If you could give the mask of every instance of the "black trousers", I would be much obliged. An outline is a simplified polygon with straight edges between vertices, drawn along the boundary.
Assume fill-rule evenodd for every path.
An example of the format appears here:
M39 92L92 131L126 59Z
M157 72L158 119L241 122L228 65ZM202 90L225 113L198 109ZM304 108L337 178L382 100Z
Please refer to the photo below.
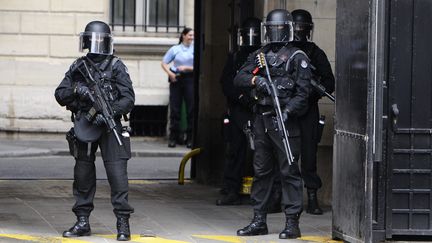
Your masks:
M224 167L223 184L223 188L229 193L239 193L242 183L242 178L244 173L248 142L245 133L243 132L243 128L239 126L235 121L231 121L227 132L229 132L229 139L227 142L227 147Z
M313 104L310 104L308 111L305 115L299 118L301 133L301 172L306 188L315 189L321 188L322 184L321 180L317 172L317 151L319 140L319 112L318 103L314 102Z
M172 136L177 136L180 130L181 106L184 99L186 104L187 118L187 131L188 136L191 136L193 127L193 119L194 97L194 84L193 73L179 75L176 82L170 82L170 94L169 98L170 106L170 132Z
M98 141L92 143L88 143L77 141L78 154L75 160L73 190L73 194L76 201L72 211L78 216L89 216L94 207L93 201L96 190L96 184L95 155L97 148L100 147L101 152L108 179L111 189L111 202L113 206L115 215L128 217L135 210L128 204L128 187L127 162L130 157L130 138L121 136L120 129L118 131L124 145L119 146L113 132L105 133L100 137Z
M285 214L299 214L302 212L303 198L303 190L302 181L297 160L300 148L300 137L290 137L289 141L293 156L295 157L295 161L289 166L280 135L273 128L269 126L270 122L264 119L272 119L268 116L256 115L254 123L255 141L255 149L253 165L254 165L254 178L251 195L254 211L258 213L266 213L269 205L272 189L277 173L280 173L280 179L282 186L282 198L281 203L283 206Z

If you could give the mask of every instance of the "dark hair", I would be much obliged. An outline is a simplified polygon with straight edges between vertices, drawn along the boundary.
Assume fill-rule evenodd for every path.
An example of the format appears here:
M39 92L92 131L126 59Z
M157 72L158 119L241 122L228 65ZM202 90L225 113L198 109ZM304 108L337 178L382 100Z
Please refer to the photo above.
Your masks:
M186 27L185 27L181 33L180 37L179 38L179 44L181 44L183 40L183 35L185 35L189 33L189 32L193 30L192 28Z

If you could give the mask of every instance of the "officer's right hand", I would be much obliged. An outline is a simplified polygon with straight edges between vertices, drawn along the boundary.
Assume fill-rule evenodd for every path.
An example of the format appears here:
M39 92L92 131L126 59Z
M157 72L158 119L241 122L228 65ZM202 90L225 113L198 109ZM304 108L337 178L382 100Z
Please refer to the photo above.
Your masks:
M172 72L171 72L168 74L170 82L176 82L177 80L176 74Z
M256 90L261 93L266 95L270 95L271 93L270 88L268 82L269 81L265 78L260 76L258 76L255 81Z
M87 100L89 99L91 94L90 91L90 90L87 86L82 84L78 84L76 88L76 91L75 91L78 96L81 100Z

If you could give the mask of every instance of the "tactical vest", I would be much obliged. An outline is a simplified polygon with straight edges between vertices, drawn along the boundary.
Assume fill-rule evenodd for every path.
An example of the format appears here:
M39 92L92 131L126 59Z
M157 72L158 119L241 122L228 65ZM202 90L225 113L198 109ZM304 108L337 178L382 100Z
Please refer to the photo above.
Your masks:
M119 92L111 86L116 82L113 78L113 65L120 59L114 56L105 58L102 62L96 63L84 56L80 58L73 64L76 71L81 72L77 68L81 63L79 62L85 62L93 78L101 81L100 86L108 96L109 101L112 105L117 98ZM78 140L88 143L95 142L102 134L106 129L101 126L94 126L91 121L96 114L96 111L90 101L86 102L80 102L80 108L74 119L74 114L72 114L72 119L74 123L74 133ZM77 77L72 79L75 82L83 82Z
M110 94L109 98L111 105L118 97L118 90L112 85L116 83L116 81L113 77L113 68L116 62L119 61L119 58L115 56L109 56L101 62L96 63L91 60L88 57L84 56L78 59L73 65L78 66L80 62L86 62L87 65L91 74L94 78L103 81L100 85L102 89L104 89L107 94Z
M288 48L284 46L276 53L274 53L269 50L263 49L266 54L266 58L269 69L270 75L275 86L278 98L281 105L282 106L286 105L294 94L295 92L296 85L295 81L298 77L294 77L294 69L291 62L296 55L300 54L304 55L306 59L308 59L307 55L299 49L294 47ZM272 106L273 104L271 97L267 96L258 96L258 104L265 106ZM267 78L266 69L261 69L259 75Z

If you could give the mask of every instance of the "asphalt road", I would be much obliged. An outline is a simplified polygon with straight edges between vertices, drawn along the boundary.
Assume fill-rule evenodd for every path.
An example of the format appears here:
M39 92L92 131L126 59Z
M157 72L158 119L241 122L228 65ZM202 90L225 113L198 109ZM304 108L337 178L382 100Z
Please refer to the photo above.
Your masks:
M35 157L0 158L0 179L73 179L73 175L74 159L70 156L38 156ZM129 179L176 179L178 176L179 165L182 158L180 157L134 157L128 161L128 169ZM96 162L97 179L106 179L106 175L103 163L100 157L97 157ZM185 178L190 178L190 162L188 162L185 172Z

